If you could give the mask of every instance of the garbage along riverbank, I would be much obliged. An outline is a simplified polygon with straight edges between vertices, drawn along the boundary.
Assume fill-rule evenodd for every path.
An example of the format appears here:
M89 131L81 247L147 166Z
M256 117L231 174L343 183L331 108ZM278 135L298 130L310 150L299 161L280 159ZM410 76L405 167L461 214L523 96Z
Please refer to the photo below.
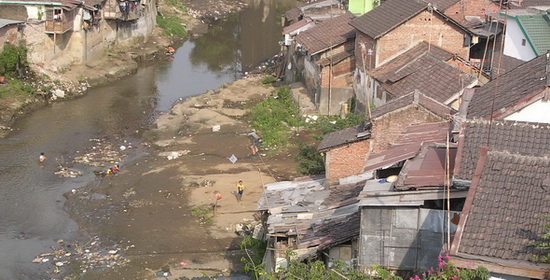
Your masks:
M233 275L242 272L243 265L240 260L244 255L239 246L245 232L250 235L257 224L256 202L262 194L264 184L280 180L294 178L296 174L292 150L281 154L273 154L261 147L257 154L253 156L250 146L254 139L250 136L252 131L247 114L251 104L272 96L275 88L261 84L262 76L239 80L219 90L190 98L174 106L171 111L159 117L153 128L144 134L145 142L138 149L144 149L138 155L126 161L122 160L121 171L116 175L103 177L97 185L66 193L67 201L65 207L91 242L72 246L82 248L81 253L70 253L80 257L73 260L61 260L66 273L83 273L86 279L154 279L163 271L169 280L208 276ZM235 186L240 179L246 187L241 202L237 200ZM63 250L55 254L65 256L68 252Z

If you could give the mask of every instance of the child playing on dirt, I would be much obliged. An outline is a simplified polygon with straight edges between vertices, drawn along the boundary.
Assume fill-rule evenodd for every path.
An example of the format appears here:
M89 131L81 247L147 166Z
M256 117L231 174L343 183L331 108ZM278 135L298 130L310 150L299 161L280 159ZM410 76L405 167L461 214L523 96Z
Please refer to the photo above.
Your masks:
M238 184L236 185L237 189L237 196L236 194L238 202L241 202L245 186L244 185L242 180L239 180Z

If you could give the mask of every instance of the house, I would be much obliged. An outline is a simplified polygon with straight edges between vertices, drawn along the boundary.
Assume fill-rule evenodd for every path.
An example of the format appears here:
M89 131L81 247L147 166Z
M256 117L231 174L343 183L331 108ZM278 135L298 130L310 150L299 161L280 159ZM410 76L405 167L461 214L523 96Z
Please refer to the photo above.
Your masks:
M333 115L339 114L345 109L343 104L353 97L352 74L355 67L355 59L353 55L354 39L355 33L349 22L354 17L350 12L340 16L326 20L307 30L295 36L295 55L294 62L289 64L286 71L296 71L302 77L309 96L321 114Z
M363 164L366 157L369 154L371 147L369 139L371 138L370 125L361 125L338 131L325 135L323 139L317 148L319 152L324 153L325 163L325 176L329 182L342 178L358 174L362 172Z
M442 133L446 135L448 129L445 124L440 123L447 121L457 111L423 94L422 92L416 90L376 108L371 114L370 119L372 123L371 134L372 135L371 148L371 153L378 153L387 150L395 143L399 143L400 134L404 133L407 129L411 129L413 124L432 124L431 128L424 127L421 129L425 132L431 131L436 134Z
M515 9L499 13L506 18L506 30L503 53L507 55L524 61L528 61L536 57L544 54L550 50L550 31L549 16L550 2L543 6L537 6L524 9Z
M67 70L71 64L85 62L93 59L100 55L108 48L116 44L134 43L136 38L147 39L156 23L156 7L154 1L150 0L130 1L106 0L93 0L89 1L75 0L0 0L0 16L7 19L25 21L27 27L22 31L28 50L28 59L31 64L42 64L53 71Z
M350 24L356 29L355 51L356 65L354 84L358 101L368 97L366 71L380 66L414 46L419 42L424 41L431 45L437 46L468 61L469 59L470 39L472 35L470 31L456 22L451 18L444 14L445 10L457 2L459 0L445 1L439 1L407 0L388 0L373 10L352 20ZM368 104L359 102L363 108Z
M463 104L467 107L467 118L472 119L476 118L513 120L546 123L550 123L550 115L546 113L550 110L550 103L548 100L550 96L549 88L550 82L550 57L547 55L542 55L528 62L526 62L514 69L501 75L497 78L479 88L476 89L471 101Z
M329 267L336 261L340 261L352 264L356 258L357 246L356 239L359 233L358 193L363 189L364 181L356 180L346 184L327 187L324 178L303 177L290 181L272 183L265 186L264 194L258 203L258 210L265 211L268 215L266 222L266 233L268 245L264 258L268 271L287 266L287 252L291 249L295 254L294 258L302 259L307 258L318 258L324 260Z
M438 256L443 248L449 245L457 226L464 199L467 195L467 191L450 187L450 180L456 152L456 145L447 143L451 126L449 122L434 124L419 124L408 127L390 148L382 152L370 155L365 164L364 172L372 172L374 179L368 180L359 196L360 200L361 222L359 241L358 266L363 270L367 270L375 264L392 270L425 271L437 265Z
M22 38L22 30L21 30L24 26L24 22L20 21L4 19L0 18L0 52L2 52L5 44L9 44L16 45L19 43Z
M368 96L370 96L374 106L379 106L390 100L409 94L411 91L418 90L427 96L445 105L458 109L459 102L459 98L465 88L471 88L479 82L475 77L464 72L460 69L446 62L454 59L454 55L436 46L431 46L425 42L421 42L410 49L386 63L378 67L367 72L368 80ZM367 98L365 102L370 101Z
M478 159L474 167L475 171L470 177L472 181L451 250L452 262L456 266L468 268L480 266L487 268L495 279L548 279L550 275L550 264L538 263L535 258L543 252L537 250L531 243L541 240L543 234L548 231L544 227L550 223L543 215L550 213L550 160L547 152L532 150L536 153L525 154L503 151L495 144L489 148L485 147L480 150ZM518 145L530 145L526 142L514 142Z

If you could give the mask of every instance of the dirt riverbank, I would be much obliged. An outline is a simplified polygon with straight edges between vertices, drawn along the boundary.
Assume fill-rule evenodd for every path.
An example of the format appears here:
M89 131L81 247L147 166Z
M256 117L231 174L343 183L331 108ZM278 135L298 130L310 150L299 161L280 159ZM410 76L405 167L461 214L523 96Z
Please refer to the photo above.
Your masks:
M296 177L295 165L292 155L297 151L291 150L281 154L273 154L261 148L258 155L253 155L250 146L253 142L247 116L250 105L273 94L274 88L261 84L261 76L239 80L218 91L197 96L175 105L171 112L160 117L146 136L150 141L139 156L123 164L122 172L115 176L105 176L99 185L86 190L79 190L68 194L67 209L79 223L86 235L98 237L103 246L116 249L125 262L119 262L119 266L86 273L82 279L155 279L160 271L169 271L168 279L180 279L209 276L228 276L242 273L241 257L245 256L239 247L243 237L238 234L242 224L251 227L255 224L256 204L263 192L263 184ZM235 198L236 185L239 180L243 181L246 188L241 203ZM218 201L215 213L196 216L193 209L211 209ZM238 159L234 164L230 160L232 154ZM218 192L222 200L215 199Z

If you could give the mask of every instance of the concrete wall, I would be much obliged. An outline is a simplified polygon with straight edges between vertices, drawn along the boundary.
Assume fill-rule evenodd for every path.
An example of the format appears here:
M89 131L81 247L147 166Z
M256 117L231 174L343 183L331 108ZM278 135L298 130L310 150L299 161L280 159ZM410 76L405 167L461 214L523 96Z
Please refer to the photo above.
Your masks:
M509 116L503 119L506 119L504 120L521 121L533 122L546 123L550 123L550 114L547 113L550 112L550 101L545 102L540 100L524 108L520 111Z
M367 156L370 150L370 140L365 140L363 141L355 142L348 145L341 146L330 150L326 152L325 161L325 175L329 182L337 181L338 179L361 173Z
M27 15L27 10L24 5L19 5L1 4L0 7L0 18L19 21L27 21L28 16Z
M505 37L504 48L503 53L508 56L514 57L523 61L528 61L536 57L535 53L527 39L524 33L522 32L520 27L515 19L508 19L507 20ZM525 40L525 45L522 45L523 40Z
M447 212L442 210L400 207L363 207L361 211L361 222L359 254L358 264L362 268L368 268L374 265L378 265L393 269L417 271L425 271L433 267L437 267L438 257L443 245L447 228ZM451 223L451 233L456 232L456 225ZM451 216L457 212L452 211Z
M34 64L48 66L50 70L57 71L70 68L70 65L84 63L95 59L104 55L106 50L116 45L121 46L129 46L146 41L156 24L156 7L154 1L147 1L140 19L129 22L100 19L99 25L87 29L83 28L83 9L76 11L73 30L62 34L45 34L45 22L40 20L32 20L28 22L24 30L24 36L29 50L28 57L30 63ZM30 16L32 10L37 10L37 7L31 6L26 9Z

